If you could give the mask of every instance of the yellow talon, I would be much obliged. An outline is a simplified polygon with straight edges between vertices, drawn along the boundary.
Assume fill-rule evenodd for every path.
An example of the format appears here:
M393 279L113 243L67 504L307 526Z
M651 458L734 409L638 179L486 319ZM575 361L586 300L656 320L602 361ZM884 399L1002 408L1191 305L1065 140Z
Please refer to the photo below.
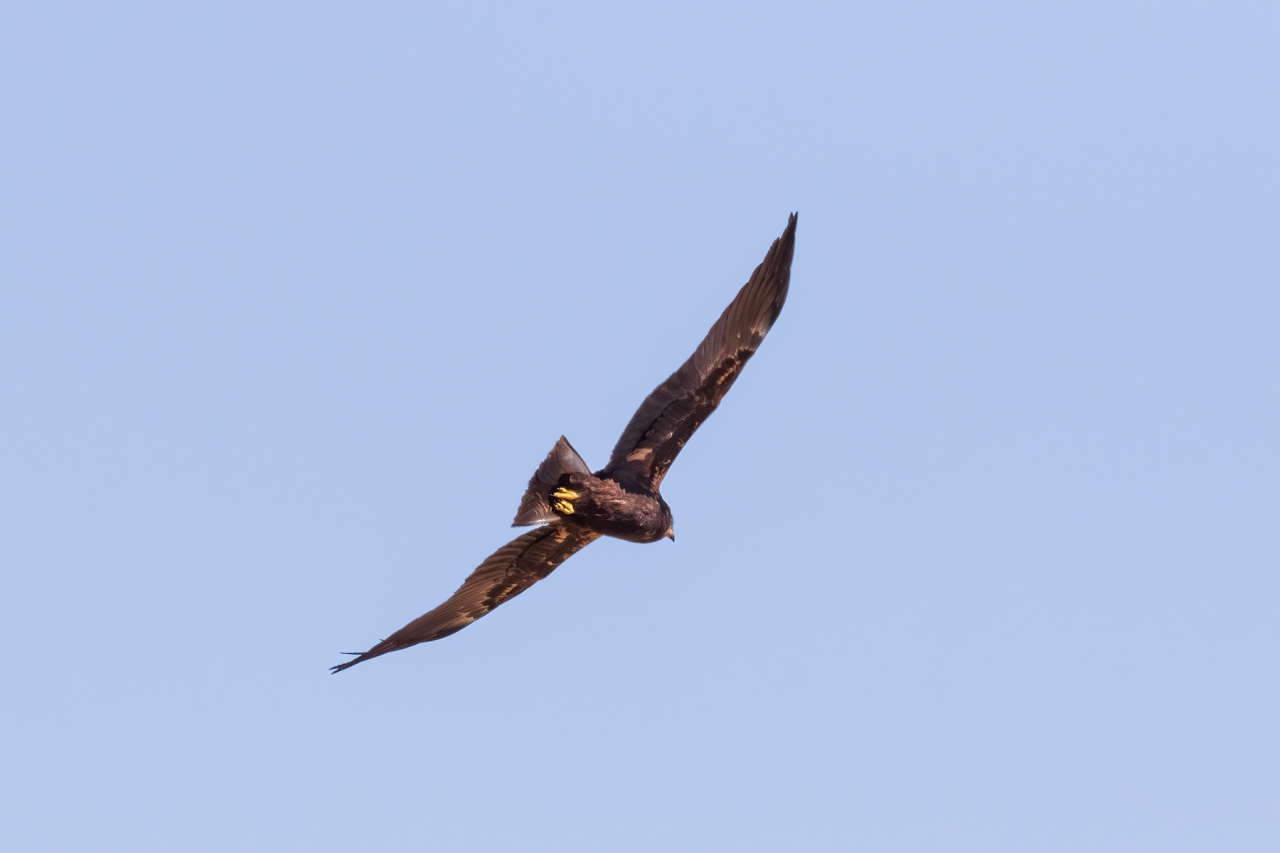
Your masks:
M554 504L554 509L563 514L573 514L574 509L572 504L561 499Z
M570 501L576 500L580 495L576 492L563 487L552 493L552 497Z

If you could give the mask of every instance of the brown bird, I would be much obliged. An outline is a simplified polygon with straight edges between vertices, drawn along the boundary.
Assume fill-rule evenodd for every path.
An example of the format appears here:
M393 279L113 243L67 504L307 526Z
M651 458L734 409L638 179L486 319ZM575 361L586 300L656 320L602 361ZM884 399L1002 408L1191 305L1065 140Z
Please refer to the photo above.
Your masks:
M547 576L564 561L603 534L643 544L674 537L672 513L658 490L671 464L697 428L714 411L779 316L787 296L797 217L793 212L781 237L774 241L765 258L707 334L690 358L644 400L623 432L605 468L594 473L562 435L530 480L512 526L543 525L514 539L485 560L444 603L399 630L350 661L331 668L334 673L374 657L454 634Z

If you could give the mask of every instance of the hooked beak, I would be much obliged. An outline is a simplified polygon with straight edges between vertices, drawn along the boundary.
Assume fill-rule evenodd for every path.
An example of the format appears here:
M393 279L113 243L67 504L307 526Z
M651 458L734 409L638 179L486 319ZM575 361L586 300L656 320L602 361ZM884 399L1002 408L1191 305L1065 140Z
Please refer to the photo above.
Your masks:
M668 529L664 537L667 538L674 542L675 538L674 533L672 529Z

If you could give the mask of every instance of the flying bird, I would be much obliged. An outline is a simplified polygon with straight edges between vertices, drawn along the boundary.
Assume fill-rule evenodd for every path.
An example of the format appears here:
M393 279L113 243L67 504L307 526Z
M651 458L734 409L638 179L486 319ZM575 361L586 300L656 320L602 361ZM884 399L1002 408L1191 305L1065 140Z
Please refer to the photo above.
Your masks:
M688 360L644 400L622 433L605 468L594 473L562 435L530 479L512 526L541 525L509 542L485 560L447 601L400 629L354 659L331 668L335 673L380 655L452 635L546 577L577 551L604 535L644 544L674 537L672 512L660 493L660 486L674 459L700 425L714 411L779 316L787 296L797 217L793 212L784 231Z

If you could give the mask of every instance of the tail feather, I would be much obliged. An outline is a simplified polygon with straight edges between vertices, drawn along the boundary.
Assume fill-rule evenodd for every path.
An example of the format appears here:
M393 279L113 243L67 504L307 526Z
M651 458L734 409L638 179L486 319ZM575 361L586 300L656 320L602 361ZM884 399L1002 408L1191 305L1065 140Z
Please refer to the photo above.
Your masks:
M564 473L575 473L590 474L590 469L565 437L561 436L530 480L512 526L527 526L555 521L558 517L552 510L550 499L550 487L554 487Z

